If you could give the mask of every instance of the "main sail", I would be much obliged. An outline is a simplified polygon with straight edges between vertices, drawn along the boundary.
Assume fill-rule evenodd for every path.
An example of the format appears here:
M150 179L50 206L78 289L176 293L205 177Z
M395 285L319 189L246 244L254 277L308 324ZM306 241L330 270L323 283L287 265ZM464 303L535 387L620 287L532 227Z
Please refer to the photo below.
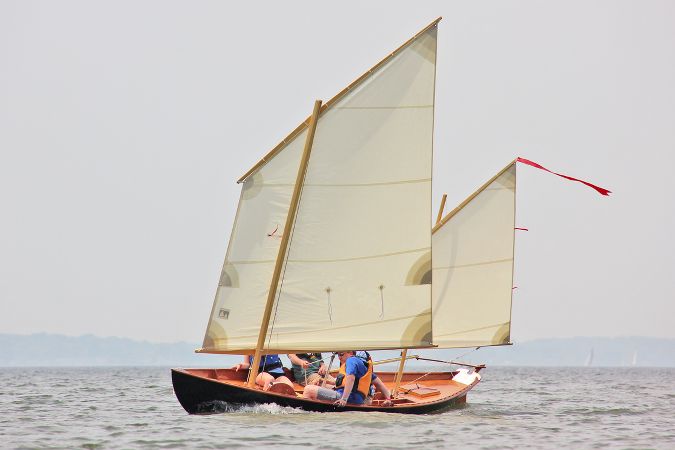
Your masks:
M311 154L279 286L264 348L283 351L394 348L431 345L431 287L428 275L431 265L430 201L437 20L327 104L319 118ZM235 224L203 347L206 352L249 351L255 347L277 253L306 133L302 125L264 161L246 173Z
M295 182L299 161L302 153L306 131L302 131L285 145L283 150L255 173L243 182L239 203L209 322L201 351L208 352L223 352L254 349L260 329L261 319L270 287L273 272Z
M513 162L477 191L465 202L446 216L434 229L432 238L433 252L433 305L433 343L442 348L483 346L508 344L510 339L511 304L513 284L516 166Z

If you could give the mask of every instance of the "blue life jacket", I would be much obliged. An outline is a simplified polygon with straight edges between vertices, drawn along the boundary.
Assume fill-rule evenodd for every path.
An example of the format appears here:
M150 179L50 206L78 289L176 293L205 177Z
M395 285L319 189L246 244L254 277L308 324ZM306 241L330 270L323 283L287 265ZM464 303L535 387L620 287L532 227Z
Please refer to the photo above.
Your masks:
M283 372L283 364L278 354L268 354L260 358L259 372L270 372L274 371L279 373L282 371L275 370L281 368ZM253 357L251 354L249 357L249 364L253 364Z

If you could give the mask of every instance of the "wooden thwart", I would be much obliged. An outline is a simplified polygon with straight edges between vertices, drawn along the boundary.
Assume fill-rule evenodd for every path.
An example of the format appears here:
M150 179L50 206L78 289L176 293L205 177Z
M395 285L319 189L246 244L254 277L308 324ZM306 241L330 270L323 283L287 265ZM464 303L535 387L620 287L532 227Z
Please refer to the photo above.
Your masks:
M416 385L407 385L400 388L403 393L409 395L414 395L413 396L422 398L434 396L440 394L440 390L438 389L420 385L414 384Z

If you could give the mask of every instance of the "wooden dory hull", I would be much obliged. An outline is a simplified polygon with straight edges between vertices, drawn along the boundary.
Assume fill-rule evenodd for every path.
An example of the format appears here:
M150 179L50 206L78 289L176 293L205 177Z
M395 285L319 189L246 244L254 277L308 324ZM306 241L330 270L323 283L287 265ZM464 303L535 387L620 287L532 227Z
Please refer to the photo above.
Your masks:
M442 395L438 400L425 399L412 403L397 404L391 407L350 405L343 407L338 407L329 402L318 401L263 391L258 388L248 388L240 384L235 384L226 379L220 379L208 372L226 371L228 369L172 369L172 379L175 394L183 408L190 414L204 414L222 411L222 406L217 406L221 402L238 405L249 405L271 403L287 407L299 408L304 410L318 412L336 412L351 411L399 413L412 414L426 414L440 411L466 403L466 393L480 381L475 381L471 384L458 388L450 395ZM377 373L384 380L393 377L392 373ZM447 373L450 378L452 373Z

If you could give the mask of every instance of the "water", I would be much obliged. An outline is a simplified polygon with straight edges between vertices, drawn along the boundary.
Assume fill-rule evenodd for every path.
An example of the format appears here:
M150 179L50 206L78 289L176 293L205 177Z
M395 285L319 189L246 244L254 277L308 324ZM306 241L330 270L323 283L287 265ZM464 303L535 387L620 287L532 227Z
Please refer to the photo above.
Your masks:
M168 368L22 368L0 369L0 448L102 448L253 448L267 446L290 448L356 449L426 448L497 449L519 448L578 448L675 449L675 369L626 368L518 368L490 367L484 373L483 382L470 392L466 406L440 414L421 416L378 413L311 413L270 405L237 408L233 412L203 416L188 416L174 397Z

